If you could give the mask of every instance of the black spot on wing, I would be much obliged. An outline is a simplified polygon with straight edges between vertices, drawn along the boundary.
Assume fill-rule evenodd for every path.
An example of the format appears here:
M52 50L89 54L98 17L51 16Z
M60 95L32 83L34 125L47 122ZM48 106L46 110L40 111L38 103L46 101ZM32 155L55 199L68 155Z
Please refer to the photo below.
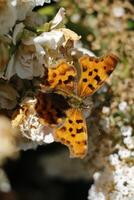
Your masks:
M53 78L55 78L57 74L55 72L52 74Z
M97 82L98 84L102 81L98 75L97 74L94 78Z
M83 82L87 82L88 81L87 78L83 78Z
M66 127L63 126L61 129L61 131L64 131L62 132L66 131Z
M63 81L65 85L66 84L67 84L73 81L74 81L74 77L71 75L70 75L67 80Z
M73 130L74 129L70 127L69 130L69 132L72 132Z
M75 134L71 134L72 137L75 137Z
M99 70L95 68L94 70L97 74L98 71Z
M58 82L58 84L62 84L62 80L60 79Z
M92 76L93 72L91 71L87 74L90 76Z
M88 84L88 87L92 90L94 90L95 89L92 84Z
M108 76L112 73L113 70L110 70L106 72Z
M77 120L76 119L76 123L83 123L83 120L81 119Z
M67 143L65 144L70 144L70 141L68 140L64 141Z
M84 128L83 127L79 129L76 129L77 134L78 133L80 133L84 132Z
M86 72L87 70L87 66L83 66L83 72Z
M70 120L68 120L71 125L73 123L73 121L69 119Z
M93 60L96 62L94 63L99 63L99 60L97 59Z
M108 67L104 66L104 70L108 69L106 68Z
M94 59L95 58L91 57L90 56L89 61L94 61Z

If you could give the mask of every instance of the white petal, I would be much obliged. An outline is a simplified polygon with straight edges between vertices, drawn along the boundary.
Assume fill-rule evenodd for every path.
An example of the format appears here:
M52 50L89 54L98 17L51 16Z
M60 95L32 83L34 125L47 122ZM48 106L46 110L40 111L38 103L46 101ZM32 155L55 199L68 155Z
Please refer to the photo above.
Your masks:
M39 43L35 43L35 47L38 54L41 55L45 55L46 54L44 49Z
M14 29L13 36L13 43L15 46L18 38L19 40L19 37L23 31L24 27L24 24L22 23L20 23L16 25Z
M48 133L50 134L46 134L44 137L44 142L49 144L50 143L54 142L54 138L52 133Z
M32 65L27 67L23 65L20 65L22 64L18 61L16 61L15 65L15 69L18 76L23 79L27 79L31 80L33 77L33 70Z
M26 17L32 10L35 6L35 1L31 0L28 0L24 1L17 1L16 11L17 13L17 19L20 21L24 20Z
M56 31L52 30L54 31L42 33L41 35L35 38L34 37L34 42L37 43L38 43L44 46L45 48L45 46L52 49L55 49L64 42L64 36L62 32L60 31Z
M13 55L10 60L7 66L7 70L6 71L5 76L9 81L10 79L15 73L14 60L14 55Z
M36 6L43 6L44 3L48 3L46 0L35 0ZM50 3L50 2L49 3Z
M16 11L14 7L12 6L10 1L6 1L8 2L4 4L6 5L0 8L0 34L7 34L9 31L14 25L16 21L17 17Z
M11 4L14 8L17 4L17 0L11 0Z
M43 77L44 73L44 69L42 65L38 63L38 65L36 65L36 62L33 68L33 76L36 77Z
M65 16L65 9L64 8L60 8L58 12L54 18L51 22L52 26L51 24L51 30L57 27L63 20Z

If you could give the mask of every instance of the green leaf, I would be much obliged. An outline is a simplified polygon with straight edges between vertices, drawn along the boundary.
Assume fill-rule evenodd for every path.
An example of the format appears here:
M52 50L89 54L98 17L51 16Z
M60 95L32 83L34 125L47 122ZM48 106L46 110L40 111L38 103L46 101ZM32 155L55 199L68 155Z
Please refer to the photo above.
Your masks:
M48 6L46 7L40 8L38 11L39 14L42 15L53 16L55 13L55 8L52 6Z
M130 30L134 30L134 20L130 19L127 21L127 28Z

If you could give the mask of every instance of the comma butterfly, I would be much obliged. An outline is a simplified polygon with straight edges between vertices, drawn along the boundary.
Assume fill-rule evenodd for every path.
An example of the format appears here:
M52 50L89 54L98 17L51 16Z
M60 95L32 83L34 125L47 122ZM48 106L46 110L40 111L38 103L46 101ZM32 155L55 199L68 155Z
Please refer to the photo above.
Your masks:
M56 128L54 136L56 140L64 144L69 147L70 151L72 157L78 157L82 158L86 155L88 146L87 143L88 136L85 118L83 114L84 99L92 94L102 86L105 81L110 75L114 69L119 59L113 54L109 54L99 58L91 57L87 55L82 56L79 60L80 74L80 78L78 78L78 73L75 66L69 64L63 59L55 68L49 67L47 73L47 78L43 84L42 83L41 88L45 93L48 89L48 88L65 96L67 96L67 98L70 108L65 111L66 117L64 123L60 126Z

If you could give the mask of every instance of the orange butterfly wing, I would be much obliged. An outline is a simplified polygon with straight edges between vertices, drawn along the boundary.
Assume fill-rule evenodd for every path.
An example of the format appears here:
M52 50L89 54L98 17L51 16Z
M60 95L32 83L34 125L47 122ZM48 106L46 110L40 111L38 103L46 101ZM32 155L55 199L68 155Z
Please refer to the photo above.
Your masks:
M35 110L39 118L41 123L44 125L51 125L49 126L55 127L60 124L63 123L65 116L66 118L65 109L66 111L69 107L63 96L59 95L60 94L48 93L43 93L39 92L36 96L37 100L37 102L35 106Z
M79 60L79 61L81 68L81 76L78 85L78 96L83 97L83 98L88 96L92 94L102 86L104 82L110 75L116 66L118 59L115 55L111 54L109 54L109 55L98 58L87 56L82 56Z
M65 93L69 93L74 90L74 84L77 73L75 68L74 67L74 66L68 64L66 61L62 60L55 68L52 68L51 66L48 68L47 77L44 81L44 82L41 86L42 90L47 90L47 89L63 91Z
M66 113L67 117L66 120L62 126L56 129L55 134L55 139L60 142L64 144L69 147L70 151L71 157L78 157L82 158L86 155L87 151L87 129L85 120L82 113L80 109L71 108L73 109L69 109Z

